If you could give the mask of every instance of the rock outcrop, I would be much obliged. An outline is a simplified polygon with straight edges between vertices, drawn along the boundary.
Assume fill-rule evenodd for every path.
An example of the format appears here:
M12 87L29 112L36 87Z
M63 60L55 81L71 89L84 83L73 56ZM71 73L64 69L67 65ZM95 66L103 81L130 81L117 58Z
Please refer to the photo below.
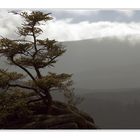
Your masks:
M83 112L78 110L77 108L73 106L69 106L64 103L56 101L53 101L53 103L49 111L45 114L43 114L43 111L41 111L42 110L45 110L45 107L43 106L37 109L39 110L40 108L40 112L36 110L34 110L34 116L33 116L31 121L21 126L21 128L26 129L92 129L96 128L93 118L91 117L87 114Z

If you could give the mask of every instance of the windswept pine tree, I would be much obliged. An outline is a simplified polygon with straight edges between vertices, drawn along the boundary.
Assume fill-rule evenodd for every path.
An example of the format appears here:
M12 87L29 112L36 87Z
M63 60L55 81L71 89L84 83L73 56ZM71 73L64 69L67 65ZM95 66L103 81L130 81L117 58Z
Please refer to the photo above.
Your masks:
M24 72L20 73L16 70L12 71L9 69L0 69L0 88L4 88L4 92L0 94L0 128L39 128L37 129L46 128L95 128L94 120L87 114L80 111L75 107L75 103L79 103L82 98L75 96L72 86L71 74L62 73L60 74L49 72L47 68L54 67L59 57L64 54L66 50L63 45L55 40L45 39L41 39L40 35L44 32L43 31L40 26L53 19L52 18L49 13L45 13L38 11L34 11L30 13L26 12L14 13L20 15L24 19L21 27L17 27L17 32L19 36L15 39L3 37L0 38L0 56L6 58L9 65L14 65L21 69ZM59 92L55 92L56 94L63 93L67 100L67 104L60 101L53 100L51 93L55 90L59 90ZM41 71L45 69L46 73Z
M11 72L10 69L0 69L0 88L3 88L7 90L11 90L13 88L17 87L23 89L27 89L31 91L32 92L37 93L35 94L41 98L32 101L28 101L31 102L41 100L44 102L49 109L50 104L51 106L52 100L51 91L54 90L59 90L64 91L66 96L68 97L70 95L66 95L66 92L71 91L67 88L72 84L71 78L72 74L67 74L65 73L59 74L48 72L44 74L41 73L41 70L50 67L54 67L54 65L57 61L60 56L64 54L66 50L65 49L63 45L55 40L51 40L47 38L45 39L39 39L40 35L44 32L43 31L40 26L41 25L46 23L53 19L50 14L51 13L45 13L38 11L34 11L30 13L27 12L15 13L21 16L24 20L21 26L17 28L17 33L20 37L16 39L5 38L7 37L1 37L0 42L0 56L2 56L6 57L9 63L9 65L14 65L18 67L23 70L25 74L16 72ZM20 85L18 81L22 81Z

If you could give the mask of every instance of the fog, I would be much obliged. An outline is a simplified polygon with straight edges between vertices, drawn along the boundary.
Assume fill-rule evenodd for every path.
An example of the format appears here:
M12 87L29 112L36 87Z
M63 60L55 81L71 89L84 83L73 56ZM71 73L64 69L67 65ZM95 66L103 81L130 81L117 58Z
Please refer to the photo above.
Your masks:
M66 42L62 43L66 46L67 51L59 60L55 68L57 72L63 72L74 73L73 77L75 84L75 86L79 88L94 89L110 89L115 88L113 89L120 88L138 88L140 83L140 43L138 42L131 42L127 40L121 40L114 38L105 38L100 40L96 39L87 40L70 42Z

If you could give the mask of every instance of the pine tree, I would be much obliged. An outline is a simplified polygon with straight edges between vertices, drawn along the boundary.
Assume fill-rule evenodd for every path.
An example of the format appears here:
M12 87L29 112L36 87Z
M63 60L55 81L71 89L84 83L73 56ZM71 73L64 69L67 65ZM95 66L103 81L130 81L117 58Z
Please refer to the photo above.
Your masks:
M51 40L47 38L45 39L39 39L39 37L43 32L43 31L40 26L41 25L53 19L50 15L50 13L45 13L38 11L34 11L30 13L27 12L15 13L20 15L24 20L21 26L17 28L17 32L19 36L19 38L15 39L10 39L5 37L1 37L0 42L0 51L1 57L3 56L7 58L9 65L14 65L20 68L26 74L15 72L11 72L10 69L0 69L0 88L5 88L3 89L9 90L13 88L16 88L27 89L35 93L40 98L37 100L42 100L47 106L48 107L51 105L52 101L51 91L54 90L62 90L66 92L69 91L67 87L71 86L72 84L71 78L72 74L67 74L65 73L59 74L48 72L47 71L45 75L40 71L49 67L54 67L54 65L57 61L57 58L64 54L66 50L65 49L63 45L55 40ZM16 82L18 81L22 81L22 85L21 82Z

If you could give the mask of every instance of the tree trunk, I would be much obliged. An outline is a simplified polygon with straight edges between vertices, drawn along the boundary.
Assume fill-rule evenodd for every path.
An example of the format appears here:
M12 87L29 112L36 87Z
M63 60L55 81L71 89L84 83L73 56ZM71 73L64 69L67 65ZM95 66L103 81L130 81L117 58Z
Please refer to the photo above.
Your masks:
M52 97L49 92L46 94L46 98L48 102L48 106L50 107L52 103Z

